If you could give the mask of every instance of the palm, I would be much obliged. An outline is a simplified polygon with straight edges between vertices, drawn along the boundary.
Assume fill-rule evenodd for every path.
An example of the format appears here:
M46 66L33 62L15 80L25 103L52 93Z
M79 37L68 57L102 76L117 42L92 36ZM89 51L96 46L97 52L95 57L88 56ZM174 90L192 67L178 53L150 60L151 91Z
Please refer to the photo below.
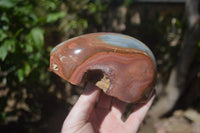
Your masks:
M89 121L92 125L95 132L109 133L113 132L117 133L117 132L121 133L122 132L126 132L128 129L125 124L121 119L121 116L123 112L125 105L126 104L114 98L107 96L103 93L101 93L100 100L97 105L95 109L92 112L92 114L89 120Z
M121 118L122 115L125 107L125 103L120 101L115 98L106 95L102 92L101 92L97 89L93 88L92 92L88 92L92 94L88 94L82 95L81 96L78 101L73 108L66 119L63 126L62 133L95 133L99 132L104 133L136 133L138 129L140 124L144 118L147 112L153 101L154 97L153 96L149 102L139 109L133 112L125 122L122 121ZM98 102L96 106L95 105L97 98L99 98Z

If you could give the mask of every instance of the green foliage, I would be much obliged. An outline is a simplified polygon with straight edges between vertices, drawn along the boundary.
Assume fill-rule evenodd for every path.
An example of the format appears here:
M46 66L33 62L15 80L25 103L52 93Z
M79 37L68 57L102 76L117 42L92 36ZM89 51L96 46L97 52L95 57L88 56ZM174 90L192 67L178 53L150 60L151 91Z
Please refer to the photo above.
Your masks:
M60 42L63 36L56 36L56 38L50 33L55 31L61 35L65 33L65 37L74 35L74 37L84 32L84 31L88 26L89 19L84 15L86 14L90 16L99 16L98 21L100 20L101 14L106 8L99 0L92 1L86 0L74 0L70 1L52 0L26 0L28 1L20 0L1 0L0 3L0 74L0 90L2 94L0 97L0 123L5 122L7 117L11 115L24 114L18 112L21 110L25 110L34 116L34 113L38 113L40 110L40 104L36 100L38 96L44 93L52 83L49 76L50 74L48 70L49 64L49 57L50 51L54 44L50 42L51 38ZM27 108L17 109L17 103L23 101ZM9 108L8 101L14 98L16 103ZM26 93L26 97L22 96ZM35 101L30 103L29 101Z
M89 24L92 23L96 25L97 26L102 24L102 13L107 10L107 5L104 0L80 0L75 0L71 1L67 1L65 2L65 6L63 6L63 11L64 9L67 13L67 14L62 20L60 26L59 24L59 29L61 29L63 30L65 34L63 35L68 36L73 36L82 34L85 29L88 28Z
M49 23L57 21L59 19L64 17L65 15L66 17L66 13L64 12L56 12L58 13L54 13L48 14L47 18L47 22L49 22Z
M1 35L0 40L1 45L0 47L1 55L0 53L1 65L2 71L6 72L8 70L13 67L11 75L14 74L12 79L17 76L20 83L24 78L28 76L32 69L38 69L37 66L33 67L35 63L34 61L35 57L39 54L41 55L40 59L38 59L38 63L42 63L43 62L42 58L47 58L47 55L45 55L47 51L42 49L44 49L44 39L43 22L39 20L44 16L40 16L39 12L33 7L38 6L36 1L27 1L25 2L21 0L8 0L4 1L1 1L0 5L2 14L0 18L1 28L1 32L0 30ZM48 64L44 65L47 66Z
M14 7L16 3L13 1L1 0L0 3L0 7L3 8L10 8Z

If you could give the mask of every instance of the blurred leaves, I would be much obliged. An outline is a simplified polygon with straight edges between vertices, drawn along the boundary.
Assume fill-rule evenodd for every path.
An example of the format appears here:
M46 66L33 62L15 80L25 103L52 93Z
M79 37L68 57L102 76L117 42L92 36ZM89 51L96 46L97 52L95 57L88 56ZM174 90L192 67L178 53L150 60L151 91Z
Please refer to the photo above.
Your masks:
M31 115L33 120L36 113L40 113L41 109L40 102L38 100L39 95L46 94L48 88L54 83L50 81L50 74L48 70L49 66L49 54L52 47L61 41L63 34L67 37L72 36L76 36L84 32L84 31L88 26L89 21L96 23L96 16L99 17L98 23L100 24L100 19L102 12L106 9L102 2L98 0L90 1L92 0L76 0L70 1L62 0L64 1L56 0L30 0L26 1L20 0L0 0L0 50L0 113L0 123L4 123L8 117L13 116L21 117L25 120L26 114L29 120ZM17 107L18 103L32 107L29 111L25 108L20 111ZM8 105L10 98L14 103L11 108L7 109L9 105ZM26 93L25 100L22 95L25 91ZM22 110L27 112L25 113L20 113ZM59 33L58 35L53 32Z
M18 69L17 74L19 80L21 83L24 79L24 78L28 76L31 71L31 66L30 65L26 63L27 64L24 64L23 68Z
M0 58L1 60L5 60L6 55L7 57L8 52L5 46L4 45L0 47Z
M4 61L8 53L12 51L13 52L14 52L14 48L15 44L14 40L10 39L9 40L5 40L0 47L0 59Z
M33 42L34 47L38 50L39 50L43 47L44 43L44 33L42 29L40 28L33 28L30 33L27 37L28 37L28 41L29 43Z
M47 22L51 22L49 23L53 22L57 21L57 20L66 16L66 13L64 12L59 12L55 13L52 13L47 16Z
M16 3L12 0L1 0L0 3L0 7L3 8L9 8L14 7Z
M0 76L0 89L1 93L0 98L0 102L6 104L1 104L0 112L2 112L0 122L6 121L6 117L14 115L15 117L18 112L17 109L17 103L13 105L12 109L6 110L8 106L8 102L11 97L16 102L20 102L24 98L19 96L13 98L13 94L20 94L22 89L26 88L32 97L37 97L33 92L42 93L39 91L35 91L42 86L48 86L50 82L49 81L50 78L48 73L49 57L49 48L45 48L45 35L47 28L44 24L53 24L66 15L66 13L60 10L61 5L62 3L56 0L45 0L39 1L33 0L29 1L15 0L0 0L0 13L1 11L0 20L0 69L1 67ZM6 88L10 88L6 96L2 100L2 95ZM34 83L38 85L37 89L29 85ZM33 104L32 107L40 109Z

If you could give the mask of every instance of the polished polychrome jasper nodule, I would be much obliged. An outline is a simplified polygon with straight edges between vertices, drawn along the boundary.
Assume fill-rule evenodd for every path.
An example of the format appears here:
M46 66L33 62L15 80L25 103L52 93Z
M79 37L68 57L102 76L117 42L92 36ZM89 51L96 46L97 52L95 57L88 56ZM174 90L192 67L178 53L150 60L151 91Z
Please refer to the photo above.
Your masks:
M50 69L58 75L64 79L75 85L79 85L84 82L91 82L95 84L104 91L108 95L116 97L121 100L127 102L132 103L141 102L145 100L150 96L153 89L155 79L156 71L156 64L155 59L152 53L148 47L141 42L136 39L126 35L113 33L92 33L73 38L62 43L58 45L51 51L50 60Z

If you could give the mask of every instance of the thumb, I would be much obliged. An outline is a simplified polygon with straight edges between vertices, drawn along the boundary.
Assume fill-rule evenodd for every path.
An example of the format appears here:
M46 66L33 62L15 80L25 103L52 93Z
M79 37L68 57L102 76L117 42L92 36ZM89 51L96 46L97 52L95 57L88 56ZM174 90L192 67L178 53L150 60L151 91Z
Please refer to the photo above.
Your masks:
M74 123L82 121L83 123L83 121L87 121L89 118L91 113L95 106L95 104L99 97L100 91L101 90L97 87L93 85L88 83L86 86L84 93L81 95L76 103L73 107L66 119L64 124L70 123Z
M95 104L99 97L100 93L100 89L94 85L89 83L88 83L85 88L84 92L83 93L79 98L77 102L72 109L71 113L72 112L80 112L82 115L80 116L79 114L80 119L81 117L82 116L83 118L84 119L89 118L90 115L95 106Z

